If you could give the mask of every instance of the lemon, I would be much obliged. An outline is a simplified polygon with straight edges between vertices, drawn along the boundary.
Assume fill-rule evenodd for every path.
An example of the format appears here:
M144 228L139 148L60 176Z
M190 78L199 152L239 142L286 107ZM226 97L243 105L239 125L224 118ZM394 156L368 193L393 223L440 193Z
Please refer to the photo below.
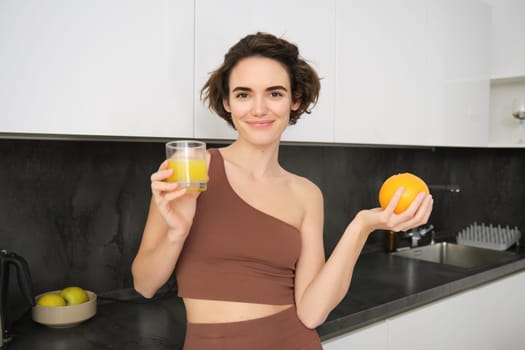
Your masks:
M88 301L90 299L89 298L85 290L79 287L75 286L71 286L65 288L61 290L60 295L66 301L67 305L74 305L83 303Z
M44 306L49 306L53 307L60 306L65 306L66 302L63 297L56 293L46 293L38 298L37 301L37 305Z

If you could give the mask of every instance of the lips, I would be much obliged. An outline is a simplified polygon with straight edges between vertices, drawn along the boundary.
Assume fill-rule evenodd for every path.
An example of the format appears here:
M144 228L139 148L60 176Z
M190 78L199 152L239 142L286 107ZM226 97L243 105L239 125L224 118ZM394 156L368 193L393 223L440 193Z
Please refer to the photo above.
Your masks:
M273 123L275 121L271 120L265 120L261 121L250 121L246 123L249 125L255 128L261 128L270 127Z

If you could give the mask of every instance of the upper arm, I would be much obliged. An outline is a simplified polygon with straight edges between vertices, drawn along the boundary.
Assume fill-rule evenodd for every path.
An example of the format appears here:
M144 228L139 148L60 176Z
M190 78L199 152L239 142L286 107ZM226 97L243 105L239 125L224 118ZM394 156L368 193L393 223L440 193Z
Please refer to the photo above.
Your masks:
M297 304L302 297L307 287L319 272L325 263L323 235L324 219L324 208L322 192L315 184L308 181L302 187L301 202L304 203L304 214L300 230L301 234L301 249L299 258L296 266L295 281L295 298Z

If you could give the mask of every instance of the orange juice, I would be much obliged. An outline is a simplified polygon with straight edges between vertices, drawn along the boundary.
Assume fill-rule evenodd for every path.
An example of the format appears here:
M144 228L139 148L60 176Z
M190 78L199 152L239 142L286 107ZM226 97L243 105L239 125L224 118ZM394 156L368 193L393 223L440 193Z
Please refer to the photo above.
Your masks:
M179 182L181 188L188 188L189 191L205 191L207 187L206 180L207 174L206 159L168 159L168 168L173 170L173 174L166 180L169 182Z

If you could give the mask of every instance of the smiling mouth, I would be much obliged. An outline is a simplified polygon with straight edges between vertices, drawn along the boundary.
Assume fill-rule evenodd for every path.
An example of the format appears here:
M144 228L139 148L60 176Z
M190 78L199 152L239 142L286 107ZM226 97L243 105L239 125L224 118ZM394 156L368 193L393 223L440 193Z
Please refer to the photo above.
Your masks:
M248 126L249 125L256 128L262 128L271 126L273 124L273 120L267 120L263 121L256 121L248 122Z

